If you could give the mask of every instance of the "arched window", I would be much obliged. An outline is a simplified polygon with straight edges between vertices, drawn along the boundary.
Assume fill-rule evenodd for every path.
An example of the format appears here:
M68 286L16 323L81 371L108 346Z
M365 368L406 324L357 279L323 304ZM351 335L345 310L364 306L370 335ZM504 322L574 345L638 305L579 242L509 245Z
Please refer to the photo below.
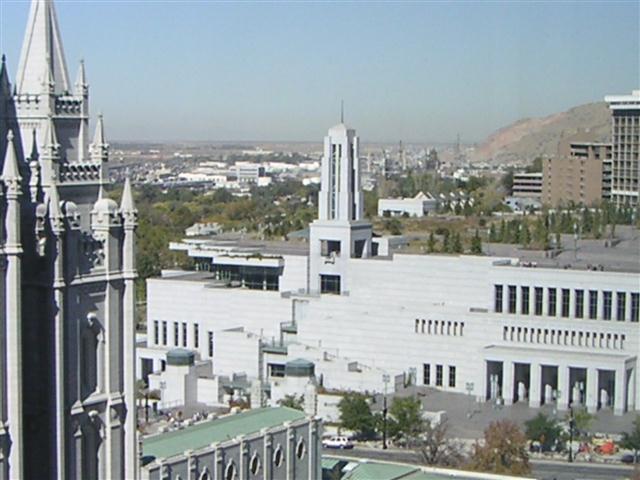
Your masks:
M212 478L207 467L204 467L199 477L199 480L212 480Z
M225 470L224 479L227 480L236 480L237 478L237 470L234 462L231 460L227 465Z
M261 464L259 455L256 453L254 453L250 461L249 467L252 475L257 476L260 471Z
M273 463L274 463L276 467L280 467L282 464L284 460L284 454L280 445L279 444L275 451L273 457Z
M304 458L306 451L306 447L305 443L303 439L300 439L297 444L296 449L296 454L297 458L301 460Z

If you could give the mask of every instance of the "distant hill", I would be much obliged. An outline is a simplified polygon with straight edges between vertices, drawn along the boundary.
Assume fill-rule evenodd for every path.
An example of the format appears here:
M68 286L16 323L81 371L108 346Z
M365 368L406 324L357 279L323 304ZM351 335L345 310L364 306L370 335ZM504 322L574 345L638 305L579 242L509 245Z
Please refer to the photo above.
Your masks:
M545 155L550 156L556 154L559 141L564 136L571 135L581 129L586 129L594 134L596 141L609 141L611 127L609 110L607 104L603 102L598 102L575 107L567 111L540 118L530 118L519 120L494 132L483 142L477 146L471 157L472 161L485 161L496 164L505 163L517 163L528 164L536 157Z

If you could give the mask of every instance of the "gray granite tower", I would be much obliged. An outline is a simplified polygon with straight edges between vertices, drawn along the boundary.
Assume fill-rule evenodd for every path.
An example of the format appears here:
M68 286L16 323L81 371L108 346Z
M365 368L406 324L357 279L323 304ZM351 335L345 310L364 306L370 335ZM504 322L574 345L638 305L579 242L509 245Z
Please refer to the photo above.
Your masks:
M84 64L80 64L75 83L70 83L53 3L48 0L32 0L15 86L11 87L4 59L0 68L0 158L2 162L0 188L0 412L0 479L134 479L137 471L134 356L135 340L134 303L136 211L128 181L120 205L103 195L109 149L104 134L103 118L98 118L93 143L88 143L89 106Z

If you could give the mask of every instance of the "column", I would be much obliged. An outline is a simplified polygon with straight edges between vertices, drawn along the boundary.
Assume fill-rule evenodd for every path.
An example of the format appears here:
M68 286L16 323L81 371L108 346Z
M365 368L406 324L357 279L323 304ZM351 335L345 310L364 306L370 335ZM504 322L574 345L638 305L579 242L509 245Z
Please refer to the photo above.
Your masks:
M599 387L598 376L598 370L594 367L587 367L586 392L586 405L588 413L595 413L598 408Z
M627 402L628 410L631 411L635 410L636 404L637 404L635 396L636 396L636 382L637 368L633 367L630 372L629 387L627 393Z
M505 405L511 405L513 402L514 380L514 366L513 362L509 360L503 361L502 384L502 396Z
M558 410L567 410L571 386L570 387L569 380L570 377L569 372L569 367L566 365L558 365L558 382L557 391L558 389L557 406Z
M623 363L623 365L615 370L615 380L614 403L614 415L623 415L625 408L626 384L626 369Z
M529 398L529 406L532 408L537 408L540 406L541 392L541 376L542 368L539 363L531 363L530 366Z

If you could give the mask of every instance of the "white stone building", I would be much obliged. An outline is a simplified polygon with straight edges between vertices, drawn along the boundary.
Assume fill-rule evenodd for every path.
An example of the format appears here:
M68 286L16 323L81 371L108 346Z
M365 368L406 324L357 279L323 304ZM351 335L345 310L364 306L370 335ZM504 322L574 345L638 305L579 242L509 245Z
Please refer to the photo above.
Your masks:
M106 167L109 150L100 116L91 145L88 138L89 90L82 62L74 84L69 79L54 7L50 0L33 0L15 84L11 85L4 58L0 70L0 158L2 162L2 193L0 197L0 305L0 479L136 479L137 457L135 397L134 245L137 215L129 182L125 185L121 205L103 195L103 188L107 183Z
M229 375L240 372L267 385L284 376L286 363L297 358L314 362L316 379L327 389L382 392L386 375L393 379L389 389L409 382L472 395L481 400L503 399L504 403L525 402L534 407L554 401L561 410L572 404L585 404L590 411L611 407L616 414L640 408L638 373L640 280L636 238L611 249L587 250L539 261L535 264L516 257L393 254L378 251L383 239L373 238L371 225L363 218L358 159L358 138L353 130L342 124L330 129L325 141L318 219L310 225L310 244L197 241L186 240L171 247L185 251L196 260L198 270L148 280L148 328L146 345L138 349L140 376L162 369L165 352L176 347L192 349L202 361L211 360L213 375ZM604 265L604 272L587 268L583 260Z
M438 205L437 199L428 193L419 192L414 198L386 198L378 200L378 216L390 215L391 216L407 215L413 217L422 217L431 213L435 213L437 209Z

